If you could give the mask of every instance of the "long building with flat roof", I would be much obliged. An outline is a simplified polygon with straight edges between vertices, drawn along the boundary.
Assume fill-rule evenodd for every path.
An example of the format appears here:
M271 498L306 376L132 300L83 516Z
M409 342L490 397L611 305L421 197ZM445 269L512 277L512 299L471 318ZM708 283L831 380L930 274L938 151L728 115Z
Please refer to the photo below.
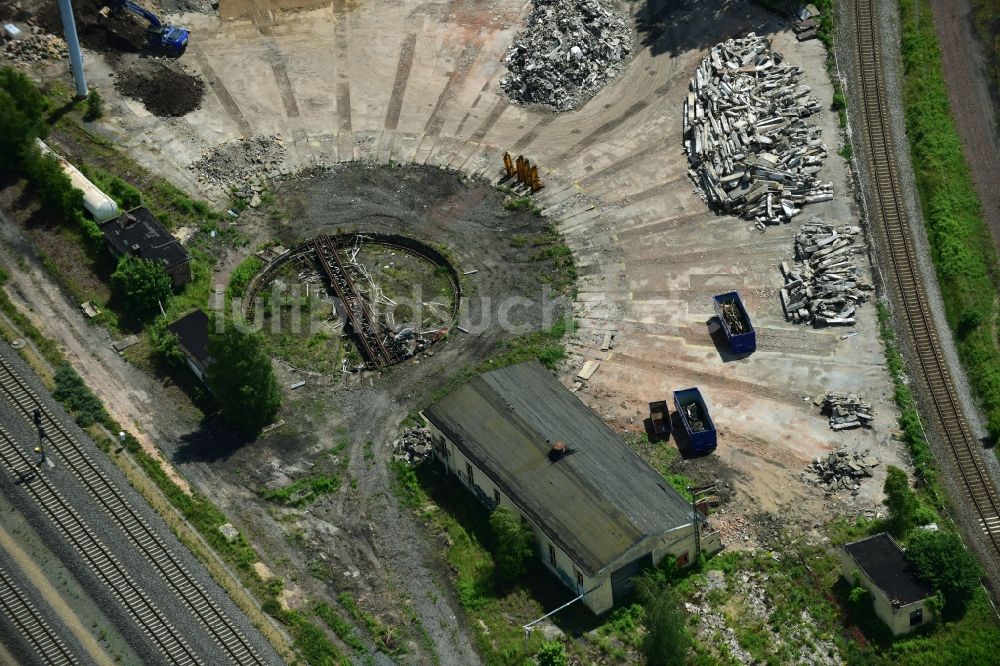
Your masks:
M508 506L533 528L542 561L572 589L586 594L583 601L596 613L607 611L631 591L631 577L670 554L683 566L695 560L695 519L690 503L606 424L537 361L533 361L484 373L423 412L435 439L435 456L490 508ZM706 535L703 546L713 550L718 541L717 535Z

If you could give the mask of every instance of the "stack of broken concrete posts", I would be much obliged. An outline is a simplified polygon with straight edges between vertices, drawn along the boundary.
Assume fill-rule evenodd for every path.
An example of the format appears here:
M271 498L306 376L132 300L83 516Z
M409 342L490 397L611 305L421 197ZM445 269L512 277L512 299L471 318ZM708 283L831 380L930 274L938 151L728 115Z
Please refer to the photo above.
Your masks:
M874 417L874 411L872 405L853 394L828 393L822 400L822 413L829 415L830 427L836 431L850 429L870 425Z
M857 495L863 480L872 476L872 469L880 465L880 460L871 455L868 449L861 452L850 452L843 449L823 457L816 457L802 474L803 479L826 488L828 494L841 490L851 490L853 495Z
M804 205L833 199L832 184L819 181L817 175L827 154L819 128L805 123L804 118L822 109L808 86L797 84L801 68L783 63L783 55L770 49L768 40L750 33L746 38L729 40L714 47L695 72L683 110L684 143L690 166L690 176L700 188L705 199L716 210L754 220L759 228L788 221L800 212Z
M860 227L849 225L836 227L823 223L817 217L803 225L795 240L796 259L794 263L782 262L781 267L785 283L779 294L787 321L812 324L816 326L835 325L854 325L857 305L869 300L874 287L860 277L860 268L853 262L854 242L861 232Z
M393 460L414 464L418 464L428 457L432 451L432 440L429 430L425 428L413 428L403 432L400 438L393 443Z
M632 34L624 15L613 9L603 0L533 0L533 8L526 20L524 30L517 35L505 58L508 73L500 82L501 89L513 102L542 104L559 111L572 109L585 101L608 82L620 74L632 50Z

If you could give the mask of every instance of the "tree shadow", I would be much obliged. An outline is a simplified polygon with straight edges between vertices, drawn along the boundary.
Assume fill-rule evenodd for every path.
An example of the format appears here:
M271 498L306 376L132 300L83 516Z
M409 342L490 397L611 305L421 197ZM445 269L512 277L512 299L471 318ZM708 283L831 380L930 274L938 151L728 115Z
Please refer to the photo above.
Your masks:
M765 13L764 9L746 4L729 6L725 3L696 0L646 0L636 14L636 23L641 47L649 48L653 56L667 54L675 56L688 51L706 49L728 38L745 36L751 30L760 30L772 31L780 26L779 16ZM758 20L747 21L747 11L753 11L751 17Z
M205 417L197 429L181 437L181 445L175 452L172 458L175 463L211 463L226 460L246 445L255 441L256 437L244 433L232 427L218 414Z

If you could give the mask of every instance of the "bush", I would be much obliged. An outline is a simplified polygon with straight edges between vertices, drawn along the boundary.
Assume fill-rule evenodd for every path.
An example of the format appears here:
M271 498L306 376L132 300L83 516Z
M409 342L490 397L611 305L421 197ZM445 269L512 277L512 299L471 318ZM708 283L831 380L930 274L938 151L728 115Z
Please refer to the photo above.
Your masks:
M543 643L536 656L538 666L567 666L568 662L568 658L565 647L561 642L554 640Z
M955 533L939 531L919 530L911 537L906 553L908 558L914 566L917 576L943 597L945 614L951 617L960 617L976 589L980 586L980 578L985 574L977 560L965 547Z
M67 411L73 415L76 423L82 427L86 427L104 419L107 415L100 401L92 391L87 387L82 379L69 364L64 363L56 367L54 378L55 388L52 394L55 399L64 405Z
M914 491L910 488L908 476L902 469L890 465L887 470L887 476L884 486L885 498L884 503L889 513L887 527L892 534L898 537L904 537L916 524L916 517L920 506L919 501Z
M687 654L692 643L692 639L686 628L685 615L680 609L681 597L667 582L676 574L676 564L672 567L661 567L635 579L636 593L644 608L642 623L646 631L642 644L642 650L649 666L670 666L687 663Z
M234 270L230 277L226 292L226 296L231 299L243 297L250 281L264 265L262 260L255 255L251 255L242 261Z
M89 123L99 118L103 115L103 100L97 89L91 89L86 98L86 109L83 115L83 119Z
M46 107L45 100L31 81L23 74L9 67L1 67L0 72L0 170L18 170L26 150L34 139L46 137L48 127L43 117Z
M534 554L534 542L531 530L512 512L505 508L498 508L490 516L490 525L494 535L496 544L494 555L497 576L501 581L509 582L518 578L526 572L528 563Z
M59 160L51 154L43 154L37 146L27 146L24 152L22 162L23 173L38 196L43 207L49 212L62 218L63 222L72 220L75 212L83 210L83 192L74 188L69 178L63 170Z
M162 263L130 256L120 258L116 271L111 276L111 286L121 310L130 317L142 321L159 311L161 305L166 308L172 295L171 281Z

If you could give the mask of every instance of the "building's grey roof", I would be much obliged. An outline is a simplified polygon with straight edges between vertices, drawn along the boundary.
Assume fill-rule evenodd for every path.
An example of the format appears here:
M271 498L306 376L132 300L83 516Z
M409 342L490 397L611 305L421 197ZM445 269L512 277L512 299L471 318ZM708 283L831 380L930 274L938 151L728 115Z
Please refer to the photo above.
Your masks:
M533 361L482 374L425 411L425 415L589 576L599 572L643 539L692 522L691 505L597 416L538 362ZM553 442L564 441L573 452L554 463L547 457Z
M120 216L101 225L101 229L107 241L117 255L130 255L161 262L168 271L173 268L189 261L190 257L181 244L174 238L151 212L143 206L124 213Z
M179 343L187 352L197 364L204 368L209 362L209 355L207 350L209 322L208 315L199 308L166 327L176 335Z
M904 552L890 535L883 533L844 545L845 549L859 567L886 596L890 601L897 600L903 605L919 601L932 595L930 588L917 579L911 565Z

